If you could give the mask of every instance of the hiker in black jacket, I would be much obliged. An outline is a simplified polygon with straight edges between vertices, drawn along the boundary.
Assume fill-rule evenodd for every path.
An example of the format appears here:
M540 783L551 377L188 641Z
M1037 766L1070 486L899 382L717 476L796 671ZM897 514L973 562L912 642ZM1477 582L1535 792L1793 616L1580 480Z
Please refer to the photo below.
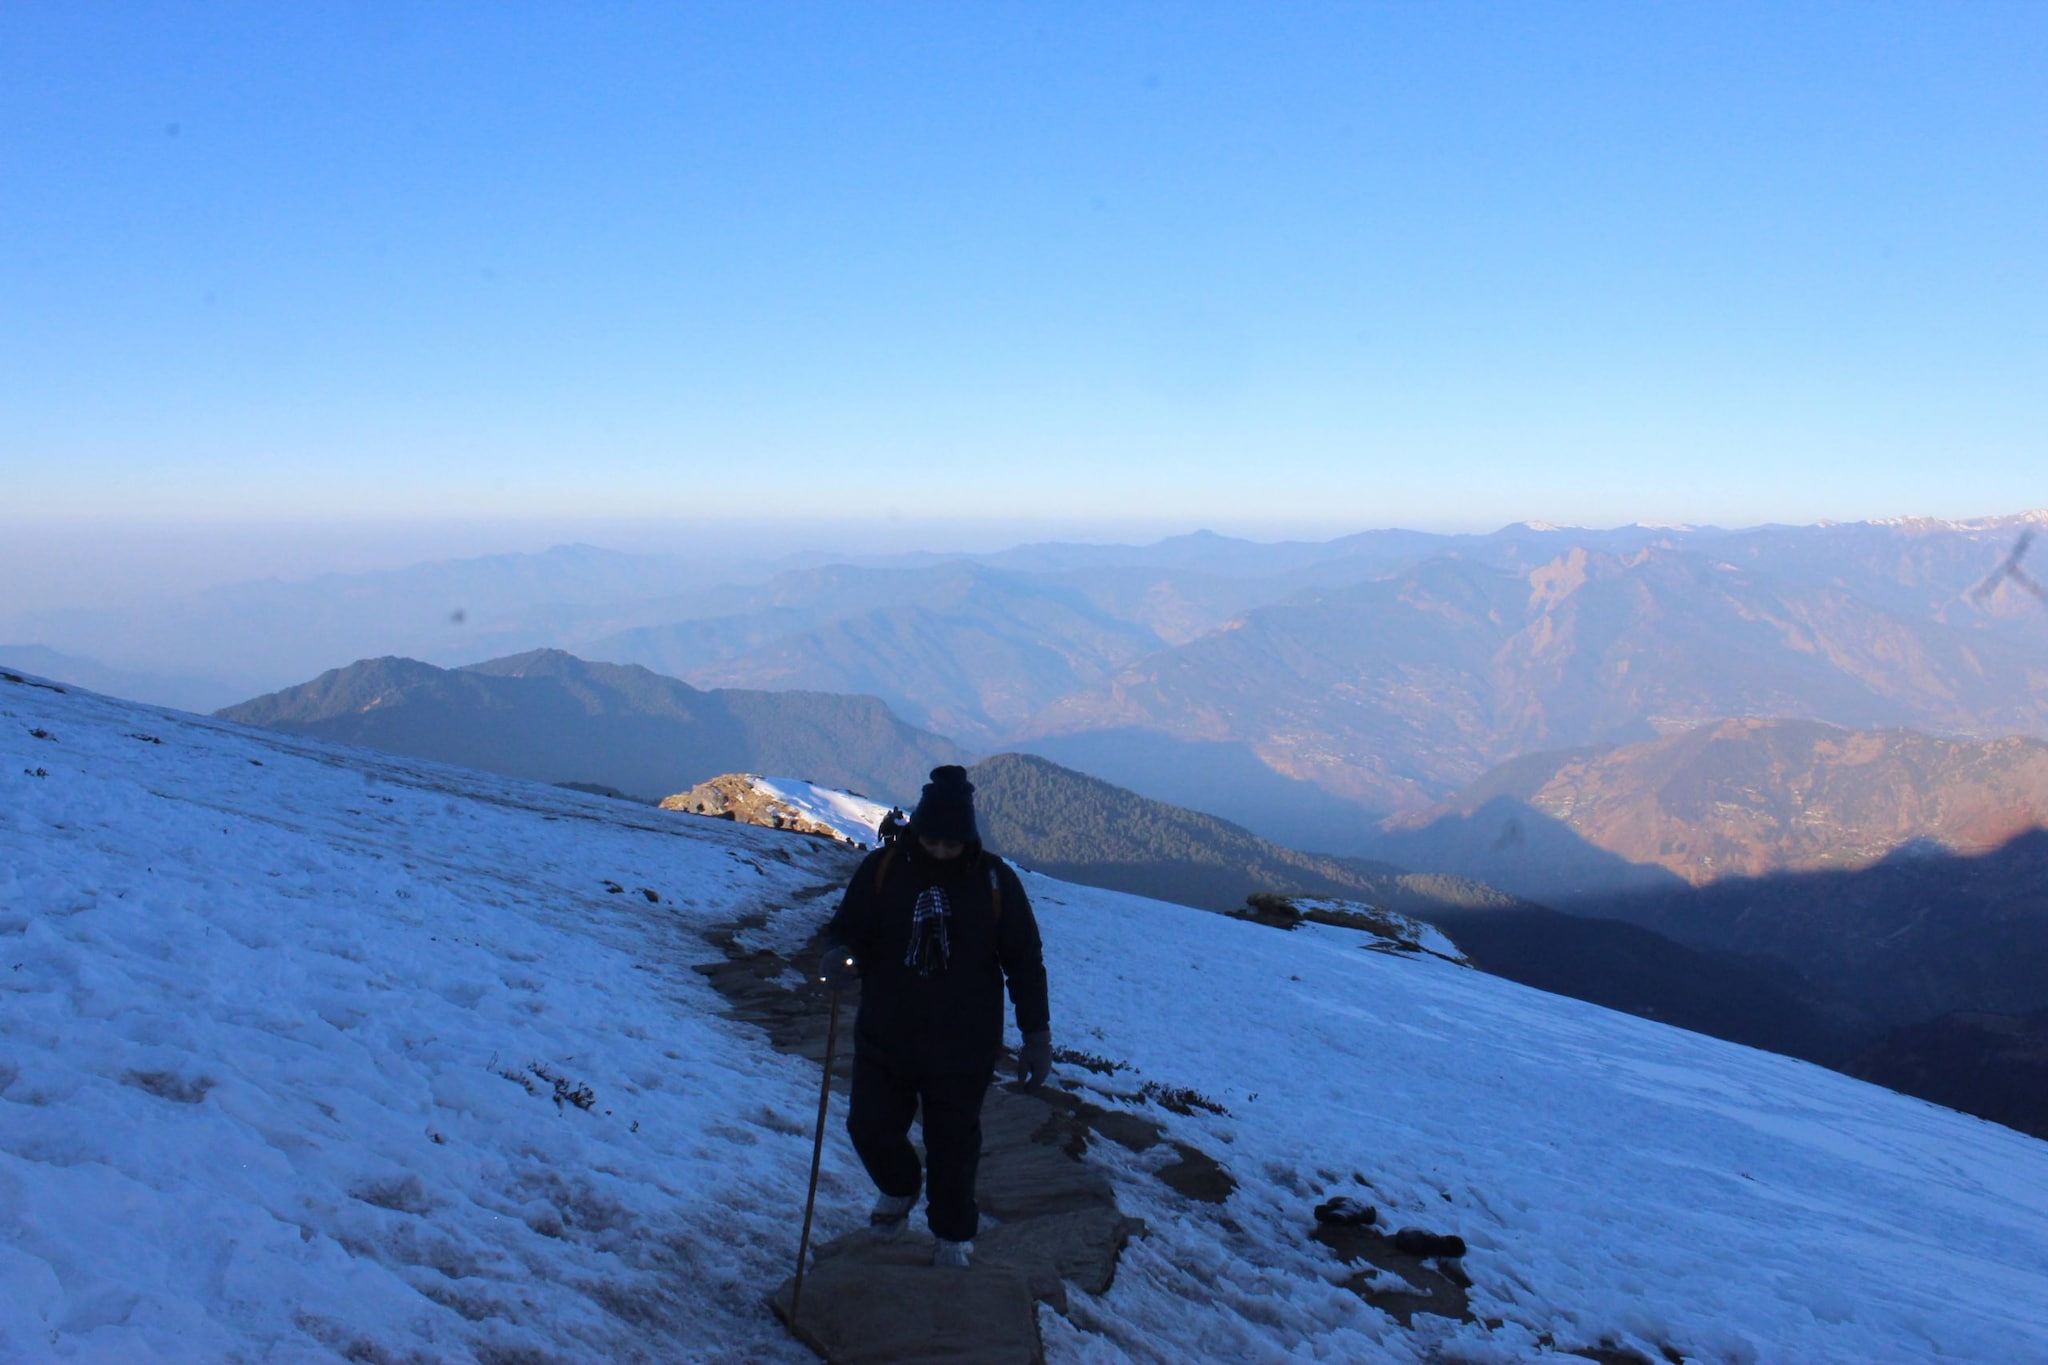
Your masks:
M974 1185L981 1144L980 1111L1000 1049L1005 981L1023 1041L1017 1078L1032 1089L1043 1084L1051 1069L1048 997L1038 928L1022 883L1010 866L981 847L966 770L948 765L934 770L908 823L912 836L869 854L853 877L831 924L820 978L835 989L861 983L848 1131L858 1154L880 1193L869 1219L874 1236L888 1239L902 1230L921 1190L920 1162L907 1134L920 1105L927 1160L928 1223L938 1243L934 1264L966 1266L979 1219Z

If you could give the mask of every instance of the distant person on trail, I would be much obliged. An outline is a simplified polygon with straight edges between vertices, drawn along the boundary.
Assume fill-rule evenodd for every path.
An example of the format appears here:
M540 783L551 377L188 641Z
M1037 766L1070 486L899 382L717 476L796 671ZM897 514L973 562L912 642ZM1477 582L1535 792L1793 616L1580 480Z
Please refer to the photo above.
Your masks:
M885 847L895 844L909 827L908 822L900 808L892 808L883 818L878 827L878 844Z
M852 878L831 924L820 978L835 990L860 983L848 1133L879 1194L870 1215L870 1231L881 1240L901 1233L924 1185L928 1195L927 1222L937 1241L934 1265L966 1267L979 1220L974 1187L981 1146L980 1112L1000 1052L1005 981L1023 1040L1017 1078L1033 1090L1045 1082L1052 1064L1047 983L1037 925L1022 883L1010 866L981 847L967 772L955 765L935 769L907 823L912 836L870 853ZM923 1173L907 1133L920 1106L929 1171Z

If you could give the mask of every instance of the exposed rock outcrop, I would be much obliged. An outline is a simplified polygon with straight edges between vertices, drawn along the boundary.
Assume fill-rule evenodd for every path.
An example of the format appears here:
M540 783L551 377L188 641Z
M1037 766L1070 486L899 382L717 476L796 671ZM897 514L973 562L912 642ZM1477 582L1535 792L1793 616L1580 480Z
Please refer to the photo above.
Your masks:
M662 810L680 811L850 842L838 830L807 815L769 791L760 788L752 774L724 773L681 793L668 796L658 803Z

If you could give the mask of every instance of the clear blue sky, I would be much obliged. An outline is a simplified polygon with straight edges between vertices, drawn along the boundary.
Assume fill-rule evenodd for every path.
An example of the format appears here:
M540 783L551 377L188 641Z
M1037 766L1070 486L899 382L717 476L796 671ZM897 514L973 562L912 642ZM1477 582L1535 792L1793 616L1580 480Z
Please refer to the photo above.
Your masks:
M1197 524L1493 525L1525 517L1593 523L1992 513L2048 503L2048 4L1245 4L88 5L0 6L0 519L661 516L1146 517Z

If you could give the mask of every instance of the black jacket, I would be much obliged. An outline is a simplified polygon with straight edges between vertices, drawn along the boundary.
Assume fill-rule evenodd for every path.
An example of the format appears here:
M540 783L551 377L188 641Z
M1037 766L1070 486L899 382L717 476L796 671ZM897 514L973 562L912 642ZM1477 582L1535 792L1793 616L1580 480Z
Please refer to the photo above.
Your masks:
M1020 879L1006 863L972 844L957 860L930 859L915 839L904 839L893 848L871 852L851 879L827 934L831 941L849 949L860 966L862 989L856 1032L856 1050L905 1068L936 1073L991 1070L1001 1046L1003 989L1006 980L1020 1031L1029 1034L1049 1027L1048 993L1038 926ZM950 955L947 965L924 974L908 962L914 908L920 894L932 885L942 888L951 911L946 923ZM993 888L1001 886L1000 919L996 916ZM875 880L885 857L889 860L878 893Z

